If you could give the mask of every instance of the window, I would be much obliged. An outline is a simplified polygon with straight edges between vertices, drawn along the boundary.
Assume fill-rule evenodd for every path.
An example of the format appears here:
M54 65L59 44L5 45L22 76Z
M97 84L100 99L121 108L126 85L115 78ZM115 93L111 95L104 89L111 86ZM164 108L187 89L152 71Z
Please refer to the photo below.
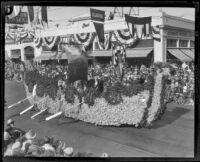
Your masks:
M167 47L177 47L177 40L175 39L167 39Z
M179 47L188 47L188 40L180 40L179 43Z
M190 41L190 47L194 47L194 41Z

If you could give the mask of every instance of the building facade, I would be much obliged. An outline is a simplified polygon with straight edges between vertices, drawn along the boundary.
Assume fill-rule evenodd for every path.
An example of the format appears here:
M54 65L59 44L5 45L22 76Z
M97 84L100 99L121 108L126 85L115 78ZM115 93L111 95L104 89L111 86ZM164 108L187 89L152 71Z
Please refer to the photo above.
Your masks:
M143 38L136 43L133 48L129 48L126 50L127 56L127 63L134 64L138 62L146 62L146 64L154 62L166 62L175 59L181 60L182 62L194 60L194 41L195 25L194 21L189 20L169 15L161 11L158 16L152 16L152 26L156 26L159 27L159 40L151 37ZM53 52L55 55L55 51L47 50L45 51L44 45L40 47L36 47L33 39L27 38L17 44L6 39L5 49L9 57L15 57L20 56L22 61L26 60L30 58L44 58L48 60L48 57L41 57L45 54L50 56ZM42 37L61 36L62 38L66 37L68 40L68 35L77 33L79 34L84 33L95 32L94 27L89 15L83 15L70 20L70 25L64 28L49 29L42 32L36 32L36 36ZM102 50L99 46L97 36L92 43L92 51L88 55L94 58L93 60L104 62L111 61L112 54L112 50ZM124 18L118 18L113 20L105 21L104 30L105 28L105 37L110 32L108 31L127 29L127 25ZM116 41L113 36L110 41Z

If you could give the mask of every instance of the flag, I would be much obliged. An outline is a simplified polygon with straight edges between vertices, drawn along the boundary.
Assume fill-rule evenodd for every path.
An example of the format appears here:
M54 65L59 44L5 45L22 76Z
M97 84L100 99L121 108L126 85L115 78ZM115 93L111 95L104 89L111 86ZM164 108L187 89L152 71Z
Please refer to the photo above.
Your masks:
M32 23L34 19L34 10L33 6L28 6L28 10L30 22Z
M43 27L47 26L48 24L47 10L47 6L42 6L41 9L41 18Z
M148 36L150 33L151 35L151 29L150 31L151 27L150 29L151 25L151 17L133 17L126 14L125 15L125 20L127 23L129 29L131 33L131 34L133 38L135 34L140 38L143 36L141 35Z
M100 43L104 46L105 39L104 36L104 25L105 15L105 11L98 10L94 9L90 9L91 17L91 19L93 22L97 35L98 38Z
M11 19L19 15L20 12L22 8L22 6L14 6L13 9L12 13L9 15L8 16L9 19Z

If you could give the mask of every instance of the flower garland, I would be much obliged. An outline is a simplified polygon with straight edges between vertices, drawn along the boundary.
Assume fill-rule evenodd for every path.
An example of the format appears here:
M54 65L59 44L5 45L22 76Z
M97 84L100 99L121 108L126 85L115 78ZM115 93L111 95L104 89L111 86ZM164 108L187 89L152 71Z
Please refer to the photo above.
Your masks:
M160 108L161 95L162 89L162 81L163 73L158 73L156 77L154 88L153 96L151 105L148 110L147 126L151 126L153 121L156 119L155 117Z

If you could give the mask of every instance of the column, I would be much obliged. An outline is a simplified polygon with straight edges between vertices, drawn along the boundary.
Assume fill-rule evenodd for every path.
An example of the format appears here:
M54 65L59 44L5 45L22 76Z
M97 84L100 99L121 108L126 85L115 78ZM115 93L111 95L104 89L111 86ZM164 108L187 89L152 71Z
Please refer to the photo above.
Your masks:
M26 60L25 55L25 51L23 47L21 49L20 47L21 53L21 61L25 61Z

